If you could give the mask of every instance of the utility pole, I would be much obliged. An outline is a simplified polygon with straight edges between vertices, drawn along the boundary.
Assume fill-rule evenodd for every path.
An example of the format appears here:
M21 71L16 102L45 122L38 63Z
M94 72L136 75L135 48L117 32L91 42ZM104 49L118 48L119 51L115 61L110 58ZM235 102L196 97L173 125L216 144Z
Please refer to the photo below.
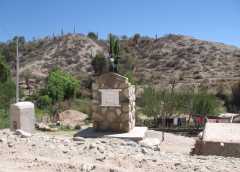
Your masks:
M17 37L16 44L16 103L19 102L19 61L18 46L18 39Z

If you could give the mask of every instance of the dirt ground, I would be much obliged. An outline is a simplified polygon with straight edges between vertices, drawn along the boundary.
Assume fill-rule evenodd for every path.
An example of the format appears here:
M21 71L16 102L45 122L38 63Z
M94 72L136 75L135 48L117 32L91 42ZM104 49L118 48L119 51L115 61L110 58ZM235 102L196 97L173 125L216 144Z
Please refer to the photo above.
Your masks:
M190 138L173 134L165 133L165 141L159 145L161 147L149 147L133 141L127 140L104 138L78 138L74 141L72 137L73 133L66 132L48 133L38 132L27 138L22 138L9 131L8 128L4 130L0 130L0 172L28 172L32 171L37 172L73 172L82 171L86 172L90 171L101 172L141 172L145 171L152 172L194 171L203 172L208 171L225 172L227 171L236 172L240 171L239 165L240 163L240 159L229 157L205 156L190 156L189 154L190 150L194 143L194 138ZM148 131L146 138L162 138L161 132L153 131Z

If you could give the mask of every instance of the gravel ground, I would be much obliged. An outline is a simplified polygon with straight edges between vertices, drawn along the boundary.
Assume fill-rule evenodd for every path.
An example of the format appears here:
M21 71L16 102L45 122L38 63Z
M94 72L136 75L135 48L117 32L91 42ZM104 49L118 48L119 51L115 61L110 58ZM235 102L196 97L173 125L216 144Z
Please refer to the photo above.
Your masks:
M214 172L229 172L235 172L240 171L239 165L240 163L240 159L228 157L206 156L190 156L189 152L194 143L194 139L166 133L165 136L165 142L160 144L160 148L157 146L151 148L132 141L126 140L103 138L90 139L79 138L75 141L69 136L65 134L52 134L40 132L36 133L29 138L22 138L6 129L4 130L0 130L0 172L26 172L30 171L39 172L75 172L79 171L112 172L140 172L144 171L153 172L194 171L201 172L209 171ZM161 132L152 131L148 131L147 136L149 138L161 138Z

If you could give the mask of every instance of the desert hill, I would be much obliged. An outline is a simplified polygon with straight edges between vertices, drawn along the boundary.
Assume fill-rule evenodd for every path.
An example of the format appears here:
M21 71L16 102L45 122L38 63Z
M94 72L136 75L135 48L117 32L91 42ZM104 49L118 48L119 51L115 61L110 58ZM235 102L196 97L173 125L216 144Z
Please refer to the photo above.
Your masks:
M123 46L130 54L134 54L136 58L135 74L137 79L146 83L151 83L162 86L167 86L173 79L180 85L187 85L191 84L198 85L205 82L209 87L223 85L228 86L240 79L240 49L236 47L214 42L203 41L189 37L180 35L168 35L158 39L138 39L135 44L131 44L129 39Z
M130 38L121 39L120 43L121 49L121 63L123 74L131 70L136 80L139 84L153 84L162 87L167 87L172 80L176 81L176 86L197 85L204 83L210 88L225 87L229 88L234 83L240 80L240 48L219 43L199 40L186 36L170 34L160 38L152 38L137 36ZM80 78L89 78L93 72L91 64L92 58L98 53L103 53L107 55L107 41L103 40L95 40L83 35L77 34L66 34L68 35L53 37L48 37L30 42L26 42L22 50L20 59L21 73L22 81L25 75L31 75L35 82L39 82L47 76L48 71L55 67L59 67L75 75Z

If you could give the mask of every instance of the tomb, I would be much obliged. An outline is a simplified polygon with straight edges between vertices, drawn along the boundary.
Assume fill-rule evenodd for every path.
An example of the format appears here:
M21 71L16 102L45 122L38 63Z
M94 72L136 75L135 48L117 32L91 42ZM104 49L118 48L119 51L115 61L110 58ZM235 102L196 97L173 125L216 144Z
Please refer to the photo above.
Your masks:
M206 123L201 139L196 140L195 146L192 152L193 154L202 155L210 155L227 156L240 157L240 125L236 123Z

